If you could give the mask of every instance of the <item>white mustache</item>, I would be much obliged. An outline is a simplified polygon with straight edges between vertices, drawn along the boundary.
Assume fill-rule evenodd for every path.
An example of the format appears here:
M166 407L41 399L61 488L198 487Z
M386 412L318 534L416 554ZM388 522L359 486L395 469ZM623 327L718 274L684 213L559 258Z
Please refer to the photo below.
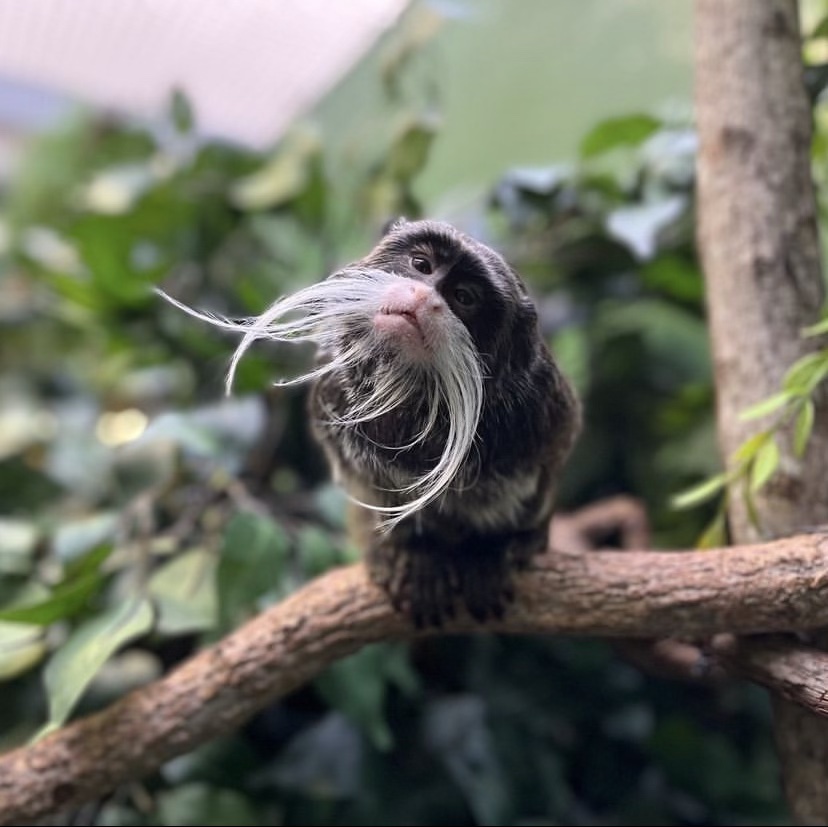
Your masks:
M450 312L445 313L435 335L426 343L431 359L414 363L397 353L374 331L373 318L380 311L387 288L404 277L373 268L349 267L324 280L279 299L258 316L238 321L194 310L156 289L164 299L188 314L223 329L244 334L231 359L225 380L226 393L230 393L240 360L255 341L263 339L285 342L314 342L326 362L296 377L279 379L273 384L283 386L308 382L355 367L374 356L379 367L370 388L349 395L348 415L332 415L331 424L344 428L377 418L411 402L426 403L425 423L405 446L381 446L407 450L423 442L432 432L443 409L448 429L440 458L432 468L395 491L404 500L400 505L380 506L351 499L363 506L384 515L381 528L389 530L449 490L473 447L483 404L483 366L467 328Z

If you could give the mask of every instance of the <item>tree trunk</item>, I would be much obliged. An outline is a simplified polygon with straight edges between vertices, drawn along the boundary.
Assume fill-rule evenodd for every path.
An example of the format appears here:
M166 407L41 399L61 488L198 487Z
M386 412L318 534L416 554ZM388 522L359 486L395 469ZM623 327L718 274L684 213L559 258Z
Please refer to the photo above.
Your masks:
M815 201L810 165L811 115L804 87L797 0L696 0L696 113L700 144L698 160L698 242L706 279L709 323L716 379L719 440L725 461L730 464L733 453L758 427L740 419L740 411L779 391L785 370L815 344L801 337L801 329L817 320L824 296ZM805 459L796 459L788 436L780 441L781 457L778 472L754 499L764 533L779 537L828 520L828 407L818 403L813 435ZM780 699L774 697L774 725L786 794L794 817L803 824L828 824L828 723ZM729 527L736 543L755 541L760 530L752 523L744 500L736 491L729 504Z

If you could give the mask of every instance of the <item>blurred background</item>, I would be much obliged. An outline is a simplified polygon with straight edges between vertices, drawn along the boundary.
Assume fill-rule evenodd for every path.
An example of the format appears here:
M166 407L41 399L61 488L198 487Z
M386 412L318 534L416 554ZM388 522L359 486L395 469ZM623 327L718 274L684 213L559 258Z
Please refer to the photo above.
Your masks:
M273 389L271 382L307 366L311 353L260 343L243 361L232 397L223 396L223 373L237 341L161 302L151 290L155 284L192 306L236 317L257 314L279 295L321 278L371 249L387 220L400 215L445 218L501 250L524 276L539 304L544 333L584 400L587 423L560 493L564 511L622 492L644 500L660 548L705 544L716 503L676 512L671 495L719 470L701 281L693 241L692 3L688 0L520 0L277 0L140 0L0 0L0 748L6 749L147 682L326 569L356 559L343 533L344 501L305 431L305 388ZM116 825L320 825L785 824L764 693L741 683L709 689L668 682L638 672L605 641L475 636L368 647L254 718L243 730L166 764L158 774L53 823ZM802 3L805 53L816 124L814 175L824 184L826 127L823 105L828 3Z

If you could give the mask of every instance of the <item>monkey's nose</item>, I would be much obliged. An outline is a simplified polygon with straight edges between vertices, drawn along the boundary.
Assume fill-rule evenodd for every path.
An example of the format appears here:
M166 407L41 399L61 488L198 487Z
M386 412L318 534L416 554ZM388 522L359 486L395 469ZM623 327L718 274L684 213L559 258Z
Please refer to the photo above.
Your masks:
M388 287L383 298L383 305L393 312L411 313L415 314L419 311L439 311L443 305L443 301L435 289L427 284L410 279L402 279Z

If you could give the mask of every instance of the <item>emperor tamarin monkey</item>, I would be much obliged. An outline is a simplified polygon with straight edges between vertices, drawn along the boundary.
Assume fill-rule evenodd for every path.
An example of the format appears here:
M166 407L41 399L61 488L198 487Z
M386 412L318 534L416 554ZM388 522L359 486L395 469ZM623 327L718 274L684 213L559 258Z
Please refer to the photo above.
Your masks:
M371 578L387 592L394 606L420 624L440 624L462 604L477 621L500 616L512 595L511 572L545 547L557 482L579 427L578 402L538 330L536 310L520 278L495 251L447 224L429 221L396 222L366 257L312 286L280 300L244 327L245 335L231 362L228 384L243 353L258 338L313 340L321 358L316 369L294 381L313 380L310 405L313 432L323 447L336 480L341 483L368 522L366 560Z

